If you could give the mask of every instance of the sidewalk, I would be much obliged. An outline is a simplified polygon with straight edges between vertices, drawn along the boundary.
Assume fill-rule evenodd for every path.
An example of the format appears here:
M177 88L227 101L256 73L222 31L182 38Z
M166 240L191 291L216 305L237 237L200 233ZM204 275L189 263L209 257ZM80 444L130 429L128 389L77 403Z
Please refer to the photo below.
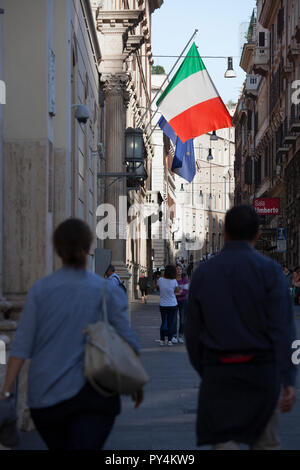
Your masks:
M150 296L148 305L142 305L139 301L131 304L131 316L133 328L137 331L142 347L142 360L151 378L145 390L145 401L138 410L134 410L132 401L126 397L122 398L123 409L105 446L106 450L196 450L195 427L199 379L189 363L185 347L181 345L161 348L158 342L159 338L160 316L158 302L158 296ZM299 397L292 414L281 415L281 428L280 432L282 449L287 450L300 450L300 399ZM40 450L45 448L36 432L23 434L20 449ZM300 340L300 307L296 307L297 336ZM297 391L300 397L300 377L298 372Z

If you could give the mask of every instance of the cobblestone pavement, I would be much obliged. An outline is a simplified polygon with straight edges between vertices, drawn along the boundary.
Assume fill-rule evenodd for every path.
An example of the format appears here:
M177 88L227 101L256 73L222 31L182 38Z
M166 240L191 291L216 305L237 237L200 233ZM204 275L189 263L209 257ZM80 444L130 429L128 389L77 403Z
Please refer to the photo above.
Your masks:
M160 317L158 303L158 296L151 296L148 304L133 303L131 310L132 325L139 335L142 348L142 360L151 378L150 383L146 386L144 403L138 410L134 409L130 398L122 398L123 412L117 419L115 426L106 444L106 450L196 450L195 425L199 379L189 363L185 347L181 345L161 348L158 343L159 335ZM281 416L281 434L282 449L289 450L300 450L300 375L299 373L297 386L299 399L292 414ZM21 449L43 449L43 445L35 432L23 435ZM300 340L300 306L296 310L298 336Z

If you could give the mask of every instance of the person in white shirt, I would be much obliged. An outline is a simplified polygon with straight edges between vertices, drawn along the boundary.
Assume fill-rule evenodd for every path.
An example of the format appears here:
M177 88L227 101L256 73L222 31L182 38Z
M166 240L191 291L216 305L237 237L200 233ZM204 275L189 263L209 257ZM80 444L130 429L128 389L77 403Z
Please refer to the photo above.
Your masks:
M178 285L176 278L176 266L170 265L165 268L164 276L159 279L157 284L160 292L160 309L162 321L160 331L160 345L163 346L165 345L165 337L169 338L168 339L167 346L173 346L172 339L175 333L173 330L175 322L174 321L175 316L177 316L178 304L176 294L180 294L181 290Z

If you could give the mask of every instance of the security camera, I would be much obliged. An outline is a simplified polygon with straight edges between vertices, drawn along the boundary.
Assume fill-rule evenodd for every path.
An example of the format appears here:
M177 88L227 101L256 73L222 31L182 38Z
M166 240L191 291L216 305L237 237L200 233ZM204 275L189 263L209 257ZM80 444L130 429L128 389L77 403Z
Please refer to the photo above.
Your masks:
M76 105L71 106L73 107L76 107L75 116L79 123L86 124L90 117L89 112L89 110L87 106L80 104Z

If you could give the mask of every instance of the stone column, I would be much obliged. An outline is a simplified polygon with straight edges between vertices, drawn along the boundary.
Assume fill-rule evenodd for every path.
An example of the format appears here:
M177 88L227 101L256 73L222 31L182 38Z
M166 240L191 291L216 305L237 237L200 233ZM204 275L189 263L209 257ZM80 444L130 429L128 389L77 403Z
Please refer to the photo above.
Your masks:
M127 95L126 88L128 77L126 73L118 73L116 74L102 74L101 79L104 84L103 88L105 96L105 119L106 123L105 140L106 166L106 173L123 173L126 171L125 164L125 139ZM116 229L117 239L113 240L108 238L105 242L105 248L112 251L112 264L115 266L117 274L124 280L128 280L130 276L127 269L126 262L126 234L127 212L127 201L126 178L105 178L105 203L113 205L116 211Z

